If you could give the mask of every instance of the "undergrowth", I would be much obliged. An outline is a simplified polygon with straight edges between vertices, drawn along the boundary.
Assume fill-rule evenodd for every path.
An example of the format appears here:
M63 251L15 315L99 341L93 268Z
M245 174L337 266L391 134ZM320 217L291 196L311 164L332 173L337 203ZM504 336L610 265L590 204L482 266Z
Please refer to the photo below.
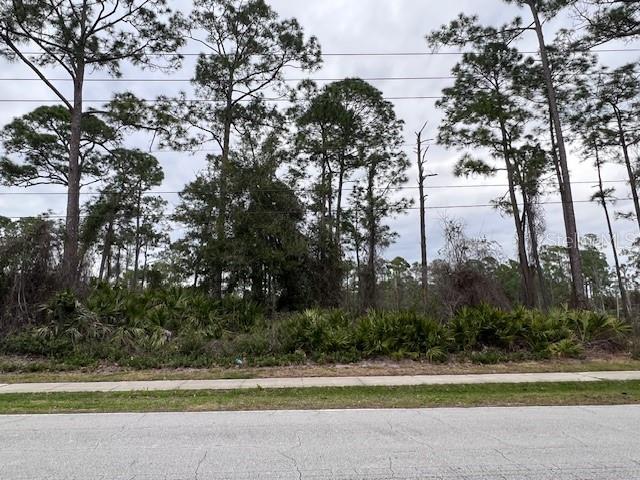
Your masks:
M432 362L445 362L453 355L481 364L558 357L581 357L587 349L621 350L627 346L630 329L628 325L604 314L587 311L554 310L548 313L523 309L504 311L487 305L461 309L453 318L445 320L410 311L373 311L359 315L340 310L315 310L271 316L254 304L238 299L214 300L203 294L184 289L132 292L100 286L82 303L70 293L60 293L42 308L38 319L29 327L8 333L0 342L0 354L42 357L69 367L89 366L107 362L133 368L181 367L203 367L232 365L273 366L313 361L322 363L351 362L373 358L420 359Z

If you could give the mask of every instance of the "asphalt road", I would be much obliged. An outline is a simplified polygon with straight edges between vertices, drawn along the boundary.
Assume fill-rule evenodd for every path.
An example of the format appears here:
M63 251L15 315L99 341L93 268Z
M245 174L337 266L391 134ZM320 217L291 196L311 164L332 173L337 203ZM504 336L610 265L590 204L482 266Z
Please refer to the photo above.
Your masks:
M42 480L217 479L404 479L527 480L531 479L578 480L640 479L640 406L612 407L494 408L466 409L323 411L273 412L0 416L0 479L5 480L32 479Z

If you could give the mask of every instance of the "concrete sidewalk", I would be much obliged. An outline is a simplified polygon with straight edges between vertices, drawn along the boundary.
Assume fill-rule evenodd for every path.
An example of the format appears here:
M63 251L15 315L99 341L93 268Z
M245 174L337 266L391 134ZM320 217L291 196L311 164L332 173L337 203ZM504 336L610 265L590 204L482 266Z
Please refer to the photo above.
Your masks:
M640 371L612 371L606 372L553 373L499 374L451 375L383 376L347 377L266 378L262 379L144 381L104 382L29 383L17 384L0 384L0 394L19 393L84 392L164 391L175 390L229 390L262 388L267 389L322 387L393 386L445 385L462 384L515 384L561 382L591 382L640 380Z

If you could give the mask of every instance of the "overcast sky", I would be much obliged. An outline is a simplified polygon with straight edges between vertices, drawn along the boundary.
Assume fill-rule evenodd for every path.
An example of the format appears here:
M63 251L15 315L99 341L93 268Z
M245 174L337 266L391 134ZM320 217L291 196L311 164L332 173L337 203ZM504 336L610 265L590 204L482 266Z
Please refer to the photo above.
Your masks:
M499 25L519 14L528 19L527 13L498 0L453 0L446 2L430 0L267 0L282 17L297 17L307 34L318 36L324 53L429 52L424 39L425 34L450 20L460 12L479 14L483 23ZM459 56L391 56L325 57L323 68L312 76L327 78L362 77L408 77L447 76ZM463 185L467 188L434 188L429 190L429 207L487 204L507 189L488 185L504 184L504 178L487 179L477 178L460 180L453 177L452 168L461 153L434 146L429 153L429 171L437 176L429 180L431 187ZM430 258L436 256L442 241L441 224L444 217L463 219L470 235L486 237L499 243L505 256L513 256L515 248L513 221L488 207L429 209ZM405 121L405 135L408 144L414 142L414 133L425 121L429 121L427 137L435 137L440 117L433 100L399 100L394 102L398 116ZM108 99L114 91L130 90L144 98L152 98L159 94L171 94L188 87L188 83L176 81L170 83L90 82L85 91L85 99ZM0 215L9 216L33 215L49 210L64 215L64 196L28 195L0 195ZM193 156L170 152L157 154L167 176L162 191L179 191L204 165L204 153ZM398 242L384 254L388 257L400 255L411 261L419 259L418 212L414 210L392 221L392 226L400 234ZM451 80L387 81L372 81L387 96L436 96ZM0 81L0 99L54 99L45 86L35 81ZM576 208L579 233L605 235L606 229L600 208L588 203L577 203ZM548 243L560 242L563 228L560 206L545 205ZM193 62L186 60L183 70L168 77L158 72L146 72L130 67L124 69L124 78L163 78L186 79L191 77ZM597 178L589 162L581 163L579 153L572 148L571 168L573 181L590 182ZM0 124L37 107L38 103L1 102ZM0 61L0 78L34 78L33 74L23 66ZM601 54L601 62L614 67L636 59L639 54L629 51ZM619 221L615 223L623 247L633 238L634 228L631 222ZM574 189L575 200L589 200L594 184L578 182ZM621 166L609 165L604 172L606 180L620 180L626 178ZM549 25L549 40L553 29L572 24L568 16ZM129 147L148 148L148 140L136 136ZM629 197L625 183L616 183L617 196ZM525 38L520 44L524 50L534 49L533 38ZM618 208L627 211L632 208L629 201L619 203ZM177 195L166 195L171 207L177 202ZM412 168L410 186L416 186L416 172ZM69 82L59 82L61 88L68 92ZM558 201L557 195L551 193L546 201ZM51 187L39 187L39 191L57 191ZM97 72L92 78L105 78L105 73ZM16 192L21 190L4 188L2 192ZM407 153L413 156L413 148L407 145ZM622 45L630 50L638 45Z

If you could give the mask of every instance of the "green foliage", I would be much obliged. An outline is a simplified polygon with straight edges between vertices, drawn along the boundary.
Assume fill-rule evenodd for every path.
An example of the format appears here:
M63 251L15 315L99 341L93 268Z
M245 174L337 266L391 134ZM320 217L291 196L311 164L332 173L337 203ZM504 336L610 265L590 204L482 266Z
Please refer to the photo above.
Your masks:
M456 347L462 350L472 350L487 347L492 347L506 349L514 349L519 335L522 330L522 324L520 318L516 315L510 314L485 304L475 308L463 308L453 319L450 326Z
M549 345L566 338L570 338L572 334L563 311L553 311L548 314L541 314L540 312L521 310L523 317L525 328L524 332L525 342L525 346L535 352L542 353L547 357Z
M278 327L284 351L291 352L301 351L308 355L319 353L329 354L349 350L354 347L353 322L351 318L343 312L338 310L332 311L308 310L303 313L291 316Z
M59 224L43 216L35 218L25 218L13 221L0 216L0 330L11 328L31 323L36 316L37 305L46 301L57 288L55 269L61 241L58 232Z
M388 355L392 353L415 353L423 355L428 353L437 359L441 359L448 346L448 337L445 328L431 318L412 312L372 312L358 322L357 331L358 344L360 348L367 356L376 355Z
M546 314L535 310L518 309L506 312L487 305L476 308L463 308L454 318L449 325L455 348L461 351L482 351L486 349L495 349L505 352L524 350L543 356L578 356L583 352L585 347L600 347L617 348L623 345L630 332L630 325L601 313L586 311L556 310Z
M576 6L582 18L590 18L586 26L588 32L580 42L581 46L592 46L618 39L629 40L637 39L640 35L640 6L637 2L628 0L594 0L581 3Z
M64 185L68 185L68 156L71 127L71 112L64 106L40 106L31 112L15 119L4 127L0 132L0 138L7 154L16 159L6 158L0 159L0 176L4 184L12 186L30 186L46 183ZM89 183L105 175L109 164L109 155L102 147L106 144L120 141L116 129L108 125L93 115L87 115L82 119L83 144L80 151L82 183Z
M631 326L623 322L602 313L586 311L578 311L576 312L566 312L566 318L569 324L569 328L573 331L580 342L585 345L604 344L617 343L622 342L627 335L631 333Z
M549 352L552 356L566 358L578 358L583 355L584 351L584 347L574 339L567 338L554 343L549 346Z
M486 305L475 308L462 308L450 321L442 323L429 316L411 311L373 311L360 315L338 310L311 310L268 318L261 308L250 302L231 297L219 302L198 291L189 289L150 290L136 293L99 284L85 300L80 302L71 292L58 293L40 309L40 324L9 334L0 344L1 353L44 356L63 361L69 365L90 365L105 361L135 368L170 367L206 367L216 365L277 365L313 361L322 363L351 362L369 358L419 359L431 362L445 362L452 353L475 363L488 364L532 358L563 357L580 357L587 348L620 348L625 345L629 332L629 326L603 314L562 310L546 313L523 309L505 311Z

